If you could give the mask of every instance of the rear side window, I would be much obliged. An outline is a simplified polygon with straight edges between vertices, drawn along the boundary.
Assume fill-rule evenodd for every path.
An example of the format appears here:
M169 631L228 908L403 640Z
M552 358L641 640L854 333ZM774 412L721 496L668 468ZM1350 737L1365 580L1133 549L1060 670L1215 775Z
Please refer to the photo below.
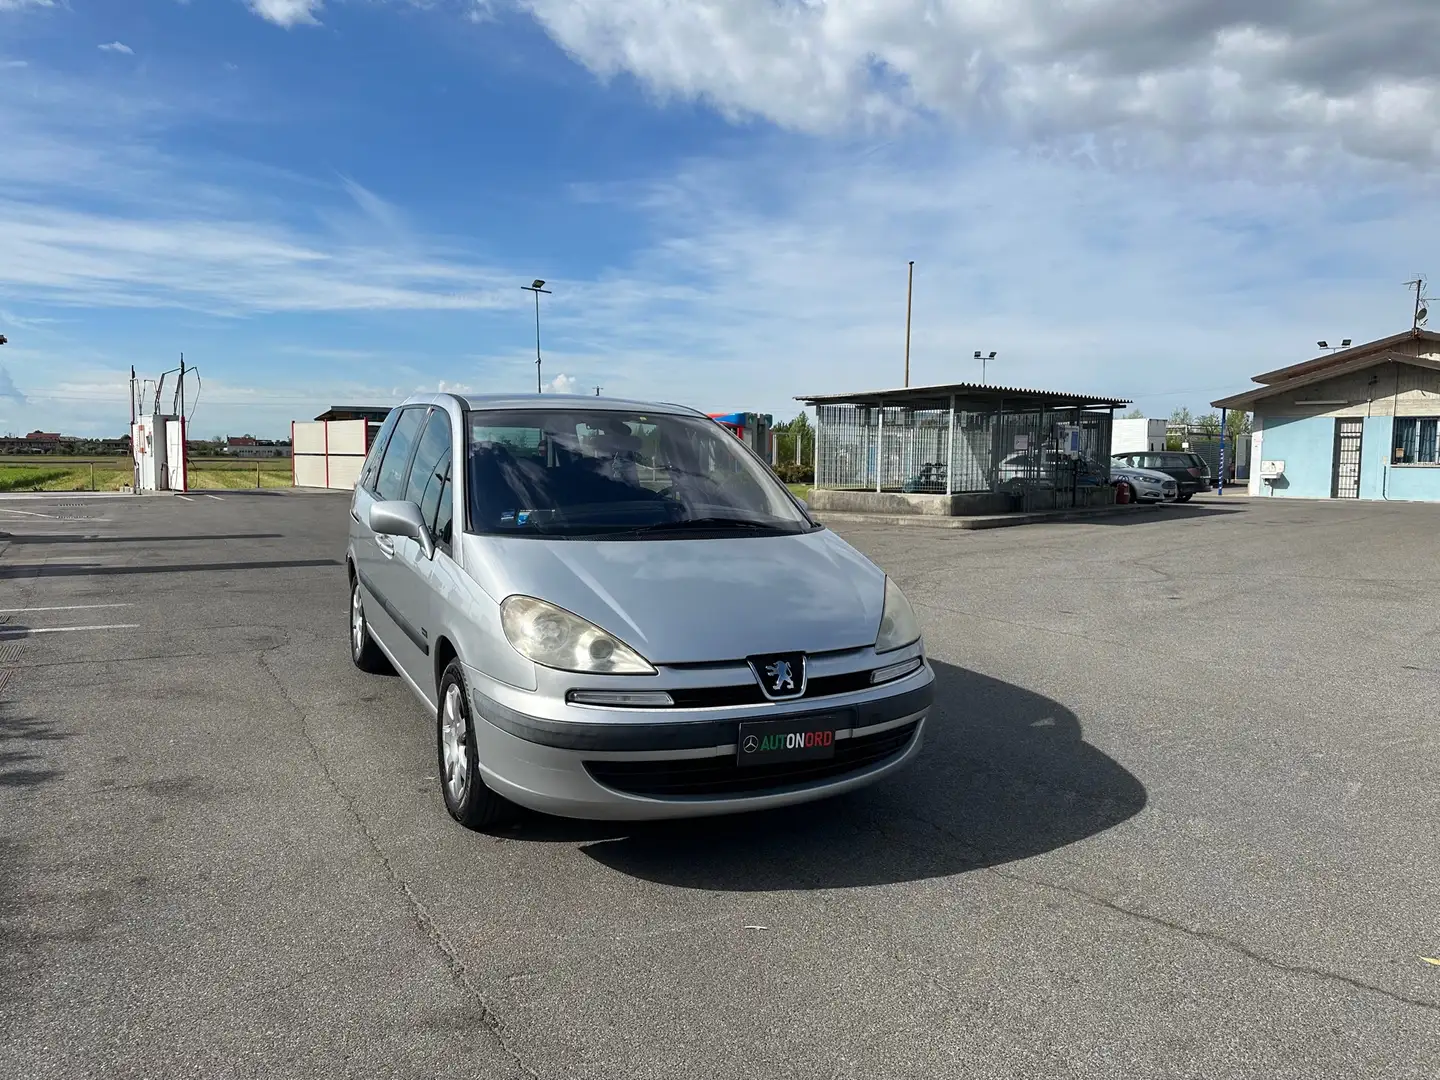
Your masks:
M404 409L396 423L379 468L375 491L379 499L387 501L404 499L412 455L427 410L423 407Z

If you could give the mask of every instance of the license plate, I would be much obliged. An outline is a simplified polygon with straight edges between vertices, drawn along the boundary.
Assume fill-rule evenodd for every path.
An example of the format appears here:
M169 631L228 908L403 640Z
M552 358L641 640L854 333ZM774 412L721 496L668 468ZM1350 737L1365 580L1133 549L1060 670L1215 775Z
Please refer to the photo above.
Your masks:
M838 724L836 716L800 719L748 722L739 724L737 747L737 764L741 766L770 764L798 760L823 759L833 757L835 750L835 734Z

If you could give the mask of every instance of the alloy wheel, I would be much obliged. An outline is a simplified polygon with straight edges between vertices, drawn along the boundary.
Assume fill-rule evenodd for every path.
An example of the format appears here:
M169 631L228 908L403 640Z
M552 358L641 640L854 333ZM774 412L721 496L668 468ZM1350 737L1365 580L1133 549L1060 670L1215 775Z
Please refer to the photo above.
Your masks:
M353 587L351 607L351 634L352 652L354 656L359 657L365 645L366 631L365 620L358 581Z
M442 710L441 737L444 772L444 780L452 805L459 806L463 804L469 784L468 725L461 688L453 683L446 690Z

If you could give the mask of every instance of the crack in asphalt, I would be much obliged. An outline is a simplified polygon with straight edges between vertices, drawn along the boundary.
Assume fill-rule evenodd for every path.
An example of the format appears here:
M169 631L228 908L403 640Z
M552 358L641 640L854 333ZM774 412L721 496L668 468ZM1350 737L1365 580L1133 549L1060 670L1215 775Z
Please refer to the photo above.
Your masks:
M1097 905L1113 912L1179 933L1191 938L1213 944L1277 971L1340 983L1355 989L1377 994L1398 1004L1440 1013L1440 1003L1402 994L1348 975L1308 965L1287 963L1218 932L1192 927L1164 917L1126 907L1118 902L1076 886L1028 876L1004 868L993 860L989 853L967 842L945 826L923 817L918 819L978 855L978 868L1012 882L1048 889ZM1082 799L1087 797L1075 792Z
M286 645L257 653L259 665L272 681L286 702L299 718L301 733L327 784L345 806L371 851L382 866L386 875L405 899L417 926L435 949L454 981L467 993L479 1010L481 1024L501 1050L523 1074L539 1080L539 1073L527 1064L521 1055L509 1045L502 1020L489 1004L483 991L475 984L463 959L435 923L427 909L396 869L351 798L339 784L309 730L307 712L295 699L268 661L269 654Z
M1396 1003L1434 1012L1440 1012L1440 1003L1411 997L1344 974L1308 965L1288 963L1265 954L1243 943L1217 932L1189 926L1164 917L1136 910L1076 886L1031 877L991 865L989 872L1011 881L1057 891L1129 917L1216 945L1278 971L1340 983L1355 989L1377 994Z

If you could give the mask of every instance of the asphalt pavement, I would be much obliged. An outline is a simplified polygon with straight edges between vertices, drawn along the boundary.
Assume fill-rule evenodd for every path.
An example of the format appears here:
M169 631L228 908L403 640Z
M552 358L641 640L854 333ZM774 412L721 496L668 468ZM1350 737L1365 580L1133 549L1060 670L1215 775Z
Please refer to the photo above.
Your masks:
M931 1077L1432 1077L1440 1057L1440 964L1440 844L1440 636L1435 627L1440 506L1224 498L1127 516L987 532L836 526L895 577L917 606L940 679L924 758L893 782L798 810L684 825L606 826L528 816L498 837L467 833L445 815L435 778L433 723L397 679L362 675L347 660L343 496L230 492L209 496L0 500L0 1077L906 1078Z

